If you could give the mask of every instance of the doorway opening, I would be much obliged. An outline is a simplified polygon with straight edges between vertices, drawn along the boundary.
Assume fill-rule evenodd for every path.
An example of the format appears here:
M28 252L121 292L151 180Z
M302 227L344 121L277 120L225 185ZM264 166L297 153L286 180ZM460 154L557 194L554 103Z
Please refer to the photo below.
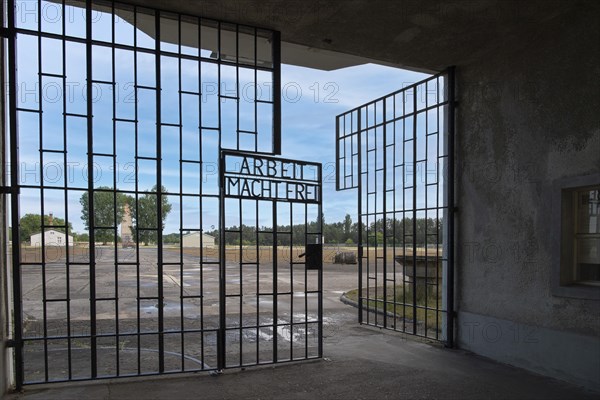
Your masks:
M349 67L330 73L282 64L282 47L276 31L106 1L10 1L3 39L8 48L7 67L9 83L7 145L11 160L10 189L11 274L14 311L13 341L16 385L198 371L318 358L323 356L323 337L335 335L340 294L359 291L364 262L371 272L370 250L379 255L377 224L352 200L335 192L341 162L335 135L335 116L388 92L391 86L407 86L427 76L371 64ZM361 313L380 313L390 301L368 295L357 296ZM356 125L337 139L360 138L380 126ZM335 264L340 254L354 253L356 264ZM331 274L331 288L323 275ZM351 162L357 149L351 144ZM374 310L364 305L375 302Z

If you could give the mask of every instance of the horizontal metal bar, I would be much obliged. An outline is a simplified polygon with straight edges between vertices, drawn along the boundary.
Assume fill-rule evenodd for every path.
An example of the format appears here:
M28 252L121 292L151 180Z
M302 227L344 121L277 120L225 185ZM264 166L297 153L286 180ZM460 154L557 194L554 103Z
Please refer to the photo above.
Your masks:
M45 153L54 153L63 154L68 153L64 150L60 150L48 149L41 149L40 152Z
M11 194L15 192L19 193L18 192L19 187L4 186L0 186L0 193L3 194Z

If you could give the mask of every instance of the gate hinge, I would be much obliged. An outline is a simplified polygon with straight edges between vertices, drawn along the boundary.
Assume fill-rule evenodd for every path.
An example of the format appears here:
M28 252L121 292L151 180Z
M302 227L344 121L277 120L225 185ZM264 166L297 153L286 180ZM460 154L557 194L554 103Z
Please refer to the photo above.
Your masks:
M7 348L16 348L16 341L14 339L10 339L5 342L6 349Z
M3 38L11 39L15 36L14 32L15 31L5 27L1 27L0 30L0 37L5 37Z
M10 186L0 186L0 194L9 194L18 193L18 188L16 189Z

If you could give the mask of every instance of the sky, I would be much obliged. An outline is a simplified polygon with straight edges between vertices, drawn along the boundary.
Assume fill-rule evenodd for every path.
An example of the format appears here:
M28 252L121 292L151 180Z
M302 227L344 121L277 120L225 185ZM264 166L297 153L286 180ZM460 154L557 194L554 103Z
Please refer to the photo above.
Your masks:
M282 156L323 163L323 210L326 222L340 222L348 212L356 222L357 208L357 192L353 190L335 192L335 116L415 82L424 79L429 75L375 64L365 64L332 71L323 71L288 65L282 67L282 84L297 83L302 89L302 95L299 101L294 103L282 99ZM315 89L311 90L311 86L320 88L318 99L314 98Z
M85 44L67 41L64 66L62 41L44 38L41 43L41 70L36 56L39 49L36 36L17 35L18 107L25 110L43 109L42 118L36 112L22 111L18 112L21 184L38 186L42 179L47 187L42 196L38 189L22 189L20 213L40 213L43 203L45 215L51 213L60 218L68 217L76 232L84 232L79 199L84 191L69 190L65 204L64 184L72 188L87 188L87 152L86 119L78 115L86 115ZM341 221L347 212L355 218L357 193L353 191L335 192L335 116L369 101L428 77L424 74L374 64L367 64L331 71L323 71L282 64L282 157L323 163L323 211L327 222ZM93 46L93 94L94 166L94 187L116 185L119 190L134 190L135 124L127 121L135 118L133 51L115 50L114 75L110 48ZM198 126L216 126L218 70L214 64L201 63L202 96L182 95L181 109L182 121L182 155L179 154L179 128L164 126L162 133L163 184L170 193L179 192L179 158L194 160L200 159ZM156 157L155 61L152 55L138 54L137 83L150 89L138 89L138 155L150 158ZM179 83L183 91L198 92L198 64L194 61L182 61L180 82L176 58L162 58L161 63L162 97L161 118L163 123L179 123ZM178 232L181 220L186 228L210 229L218 225L216 200L208 200L200 207L197 200L184 198L180 216L179 196L169 196L173 209L166 220L165 233ZM207 164L204 169L203 191L217 194L217 174L213 173L216 162L217 137L214 131L202 130L203 159ZM258 74L257 85L265 90L253 94L253 71L240 68L240 88L251 88L243 92L242 97L270 99L270 75L263 73ZM147 190L156 183L156 160L139 160L138 190ZM193 163L183 163L183 192L193 193L199 191L200 167ZM57 3L43 3L42 30L61 34L61 21L55 18ZM235 109L235 101L227 99L221 102L223 131L234 131ZM240 129L254 129L254 102L240 101ZM267 104L259 104L257 123L259 133L270 131L272 107ZM16 24L21 28L37 29L35 12L25 12L22 3ZM92 34L99 40L106 39L108 15L97 14ZM73 7L68 13L72 22L67 24L68 34L81 37L84 33L77 17L81 11ZM235 68L222 68L222 93L235 89ZM132 32L131 26L121 19L114 32L126 43ZM267 151L271 139L268 135L260 135L259 148ZM113 158L103 155L113 153L113 145L116 150L117 175L113 176ZM138 38L142 44L150 41L141 32ZM113 141L113 114L121 120L116 122ZM201 228L198 222L201 207L204 222ZM40 148L44 148L43 160L40 165ZM198 112L199 100L202 104L202 117ZM62 112L68 113L65 127ZM60 76L65 73L66 88ZM203 49L200 54L207 56L209 52ZM63 153L66 149L66 167Z

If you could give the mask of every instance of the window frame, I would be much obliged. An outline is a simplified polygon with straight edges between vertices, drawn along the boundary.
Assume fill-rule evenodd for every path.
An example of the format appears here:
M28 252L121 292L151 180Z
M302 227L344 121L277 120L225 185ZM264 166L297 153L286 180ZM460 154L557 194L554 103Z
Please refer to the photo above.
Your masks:
M600 173L587 175L560 179L554 182L553 188L552 211L552 249L551 253L553 266L552 272L552 294L556 296L596 300L600 300L600 285L573 281L575 253L575 229L576 221L575 217L574 192L600 184Z

